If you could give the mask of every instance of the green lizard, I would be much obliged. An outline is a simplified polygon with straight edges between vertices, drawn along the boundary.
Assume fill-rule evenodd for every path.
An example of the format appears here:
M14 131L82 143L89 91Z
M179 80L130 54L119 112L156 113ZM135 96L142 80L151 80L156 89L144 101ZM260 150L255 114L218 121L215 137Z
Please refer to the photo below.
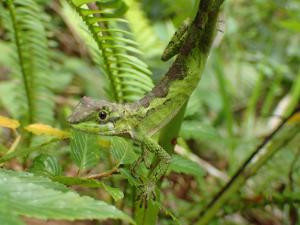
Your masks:
M161 58L163 61L167 61L179 52L182 45L186 39L188 29L191 23L190 19L188 17L178 29L173 36L165 49L163 53Z
M176 33L172 44L167 49L163 58L166 60L178 52L177 57L172 65L166 74L158 84L146 95L138 101L132 103L122 104L113 103L102 100L95 100L88 97L83 97L78 104L69 118L69 121L73 128L89 133L110 136L118 136L128 138L141 145L143 149L153 153L158 157L159 161L145 182L144 181L139 189L141 202L145 203L151 198L155 198L155 190L156 184L165 173L171 158L169 154L151 137L170 121L176 114L184 103L185 104L196 87L200 78L213 40L219 8L224 0L201 0L197 13L192 23L187 27L183 29L183 35ZM176 39L183 43L177 43Z

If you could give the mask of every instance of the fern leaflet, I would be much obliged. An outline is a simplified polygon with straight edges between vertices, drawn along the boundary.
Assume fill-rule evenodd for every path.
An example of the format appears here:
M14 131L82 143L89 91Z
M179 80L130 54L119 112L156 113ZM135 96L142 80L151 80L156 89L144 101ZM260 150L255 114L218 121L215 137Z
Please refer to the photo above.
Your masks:
M131 38L132 34L126 29L127 25L127 21L121 17L125 12L127 8L123 1L119 0L104 1L86 0L66 0L73 7L85 23L87 25L88 29L97 45L98 55L99 55L98 60L101 70L108 78L111 84L112 98L118 102L125 102L137 100L152 88L153 84L151 78L150 79L151 72L143 61L138 58L143 54L137 49L137 43Z
M46 32L42 22L42 11L34 0L4 0L4 5L8 10L2 10L4 15L3 16L11 39L14 43L15 50L13 56L15 60L15 64L11 69L15 79L15 102L12 104L18 104L18 118L22 118L25 124L37 122L52 123L53 119L53 109L54 103L52 100L53 95L48 85L50 82L48 47Z

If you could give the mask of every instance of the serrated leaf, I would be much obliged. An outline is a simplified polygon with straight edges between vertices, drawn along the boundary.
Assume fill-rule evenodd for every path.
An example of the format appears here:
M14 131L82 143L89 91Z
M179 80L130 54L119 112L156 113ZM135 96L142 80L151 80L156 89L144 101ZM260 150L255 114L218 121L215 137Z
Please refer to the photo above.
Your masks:
M36 174L43 174L49 176L57 176L61 175L62 171L62 169L57 160L57 159L53 156L43 154L41 155L40 155L33 160L33 163L30 169L30 172L32 172Z
M80 196L76 193L71 191L61 191L51 188L53 182L50 181L42 177L35 177L32 179L33 175L28 173L11 171L0 169L0 214L8 211L12 211L16 214L24 216L33 217L41 219L63 219L67 220L84 219L97 219L102 220L110 218L115 219L121 219L128 222L134 223L131 218L113 206L101 201L96 200L92 198L84 196ZM32 180L36 180L33 184ZM39 183L43 184L45 185L40 185ZM44 184L50 184L49 186Z
M106 191L112 196L115 201L117 201L123 198L124 197L124 193L118 188L115 188L107 185L103 183L103 186Z
M94 166L98 163L100 156L99 146L97 143L97 138L96 136L73 130L72 132L71 145L71 156L74 161L81 171L85 169L90 168Z
M59 191L63 192L67 192L69 190L64 185L57 182L53 182L48 178L43 177L35 175L31 173L23 172L18 172L20 173L10 170L6 170L0 169L0 174L2 173L10 177L15 177L21 180L26 180L26 182L36 185L42 186L46 188L48 188Z
M118 164L128 164L132 163L136 160L137 156L134 152L132 146L132 144L125 140L125 139L117 137L113 137L111 140L111 152L114 159Z
M183 173L192 175L196 177L197 178L202 178L204 174L202 169L197 163L190 160L181 156L175 155L174 157L173 155L169 168L169 170L172 171L179 173Z
M116 201L117 201L123 198L124 196L123 192L118 188L111 187L97 180L86 178L74 177L70 177L59 176L55 177L51 177L52 180L55 181L62 183L66 185L78 185L87 187L92 188L104 188L107 193Z

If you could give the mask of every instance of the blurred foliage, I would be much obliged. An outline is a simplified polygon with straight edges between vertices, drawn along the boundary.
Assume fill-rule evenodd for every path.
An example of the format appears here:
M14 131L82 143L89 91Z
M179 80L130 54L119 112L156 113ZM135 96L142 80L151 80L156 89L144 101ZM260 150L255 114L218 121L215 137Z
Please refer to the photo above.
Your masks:
M0 6L0 163L4 169L0 170L0 222L7 224L24 224L18 215L43 219L97 219L118 218L128 222L130 218L125 213L138 221L142 221L142 214L134 204L136 179L130 175L130 166L140 153L140 148L121 138L106 138L65 131L69 129L66 119L81 96L89 96L121 102L136 100L150 90L171 64L160 62L160 55L178 26L188 17L193 17L195 0L114 0L108 1L52 0L2 0ZM181 128L180 135L168 173L161 185L161 204L158 216L159 224L194 224L204 207L261 141L287 116L299 105L300 91L300 2L296 0L257 0L251 1L241 0L233 1L227 0L219 19L215 43L207 64L204 76L190 99ZM299 224L300 166L299 158L300 154L299 138L288 143L233 195L211 224ZM96 12L86 3L91 3L102 7L101 12ZM155 215L157 207L150 205L148 210ZM104 182L92 179L97 174ZM144 174L147 169L145 165L139 172ZM153 158L150 154L146 163L150 163ZM24 171L14 173L8 169ZM90 20L88 15L92 15L95 20ZM154 219L147 224L156 224ZM49 207L43 211L41 205Z

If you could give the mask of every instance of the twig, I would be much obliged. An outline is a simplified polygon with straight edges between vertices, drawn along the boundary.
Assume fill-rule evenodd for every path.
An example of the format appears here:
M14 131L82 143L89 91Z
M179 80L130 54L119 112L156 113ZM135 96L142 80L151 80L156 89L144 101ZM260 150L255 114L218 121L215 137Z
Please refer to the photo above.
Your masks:
M91 179L101 179L103 178L112 176L113 174L117 174L119 173L119 169L118 167L114 167L114 168L108 171L107 171L97 174L90 175L86 178Z
M13 129L14 134L15 138L15 139L9 149L6 153L7 154L12 153L14 150L15 152L15 150L20 142L21 138L21 135L16 131L18 130Z

